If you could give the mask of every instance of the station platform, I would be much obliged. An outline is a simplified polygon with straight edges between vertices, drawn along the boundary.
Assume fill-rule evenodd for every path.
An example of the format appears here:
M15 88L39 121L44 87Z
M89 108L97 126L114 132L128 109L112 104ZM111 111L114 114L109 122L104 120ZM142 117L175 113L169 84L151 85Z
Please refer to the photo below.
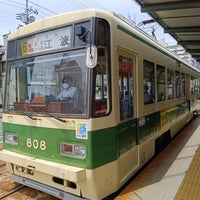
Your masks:
M200 116L198 116L193 120L174 138L172 142L141 171L137 177L133 179L129 185L114 199L117 200L199 200L200 198L200 134Z

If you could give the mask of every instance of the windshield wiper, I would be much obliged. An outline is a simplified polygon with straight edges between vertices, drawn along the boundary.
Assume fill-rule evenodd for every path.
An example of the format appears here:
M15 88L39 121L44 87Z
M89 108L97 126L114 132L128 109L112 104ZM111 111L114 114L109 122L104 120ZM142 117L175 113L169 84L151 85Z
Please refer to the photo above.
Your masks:
M26 112L24 112L22 113L28 117L33 120L37 120L37 118L30 116L32 115Z
M65 123L67 121L60 118L54 114L50 113L47 113L48 115L56 119L57 120Z

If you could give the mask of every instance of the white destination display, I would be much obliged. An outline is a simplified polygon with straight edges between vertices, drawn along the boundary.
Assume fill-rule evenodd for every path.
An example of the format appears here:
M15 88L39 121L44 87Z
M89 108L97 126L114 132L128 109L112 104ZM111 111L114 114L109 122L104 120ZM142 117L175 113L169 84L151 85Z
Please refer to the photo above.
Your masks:
M21 42L22 48L22 54L23 56L37 53L46 51L59 49L63 48L67 48L71 47L72 35L72 28L73 27L69 26L67 27L56 29L38 34L37 34L32 37L27 38L22 40Z

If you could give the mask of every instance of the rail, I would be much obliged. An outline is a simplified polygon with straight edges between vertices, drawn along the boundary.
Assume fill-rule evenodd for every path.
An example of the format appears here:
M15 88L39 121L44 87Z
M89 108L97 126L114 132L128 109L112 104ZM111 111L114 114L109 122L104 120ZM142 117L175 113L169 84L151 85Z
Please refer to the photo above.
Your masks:
M10 191L5 193L6 194L1 195L0 198L1 199L2 199L16 192L17 191L21 190L23 188L27 186L21 185L18 186Z

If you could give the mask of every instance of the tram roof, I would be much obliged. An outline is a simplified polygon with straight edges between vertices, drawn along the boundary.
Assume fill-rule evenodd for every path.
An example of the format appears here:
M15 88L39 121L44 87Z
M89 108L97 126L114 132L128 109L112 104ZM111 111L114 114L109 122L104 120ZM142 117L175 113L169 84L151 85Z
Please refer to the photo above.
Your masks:
M183 46L186 50L189 53L198 61L200 62L200 1L194 0L189 0L191 1L185 0L135 0L141 7L141 12L146 12L158 22L164 29L165 33L169 33L177 42L179 44Z

